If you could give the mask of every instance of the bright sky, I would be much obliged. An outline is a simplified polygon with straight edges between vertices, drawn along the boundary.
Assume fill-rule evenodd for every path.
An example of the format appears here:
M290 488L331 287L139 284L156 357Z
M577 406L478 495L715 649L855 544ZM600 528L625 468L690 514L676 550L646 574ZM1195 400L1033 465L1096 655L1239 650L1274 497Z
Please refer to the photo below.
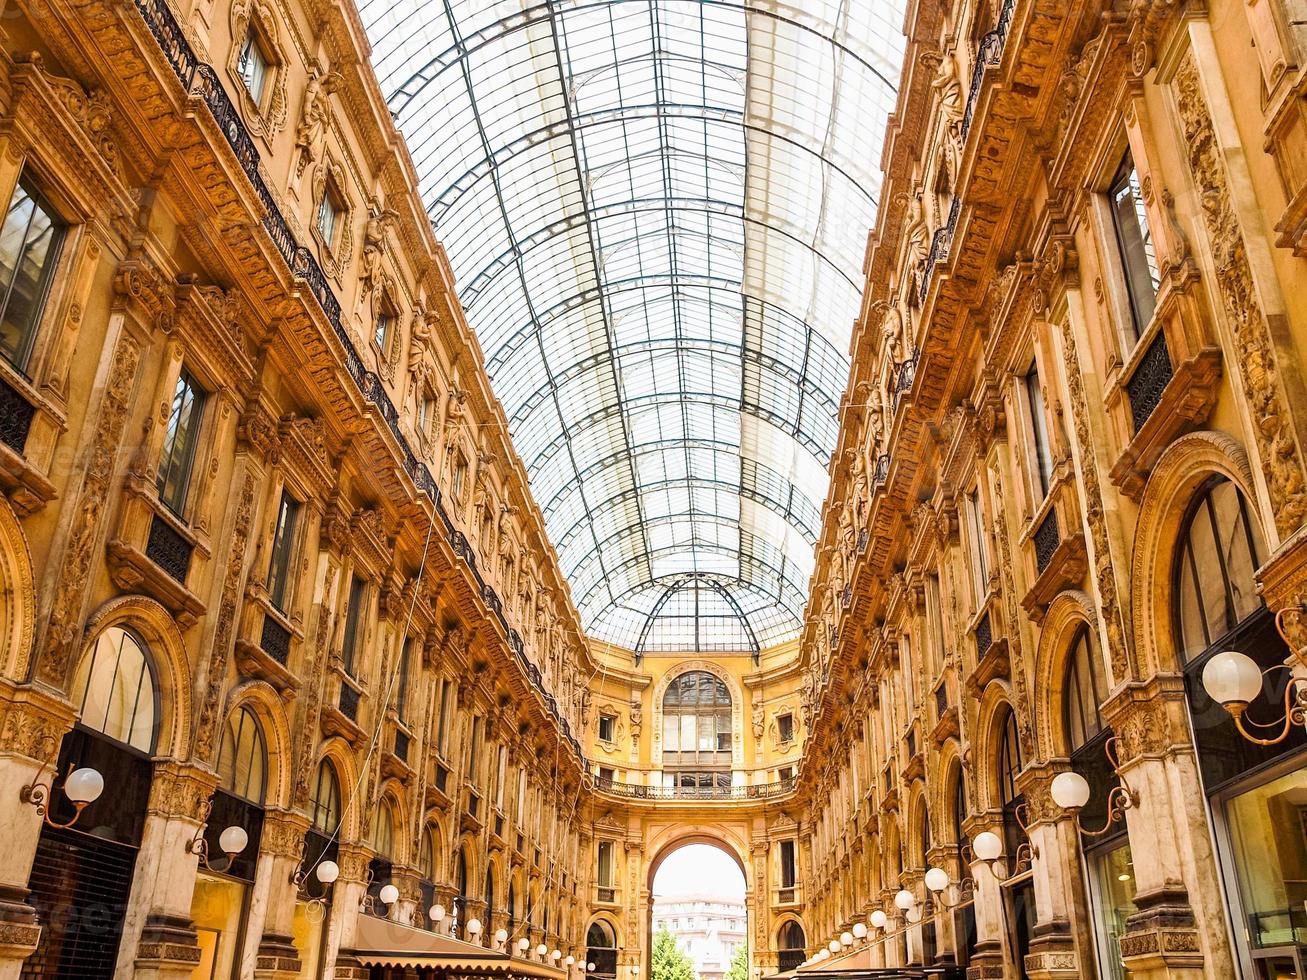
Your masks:
M726 898L744 899L745 889L744 878L736 862L718 847L704 844L690 844L672 853L659 867L653 887L655 900L671 899L685 895L706 893Z

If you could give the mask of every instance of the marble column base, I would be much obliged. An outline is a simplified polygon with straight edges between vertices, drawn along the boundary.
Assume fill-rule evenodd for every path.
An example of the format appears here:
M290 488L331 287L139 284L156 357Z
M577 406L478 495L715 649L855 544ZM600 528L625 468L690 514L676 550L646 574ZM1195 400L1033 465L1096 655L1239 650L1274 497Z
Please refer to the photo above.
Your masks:
M299 975L303 966L291 936L279 936L265 933L258 947L254 975L257 980L292 980Z
M188 918L152 913L146 919L137 947L135 962L135 980L190 980L194 969L201 959L201 951L193 925Z

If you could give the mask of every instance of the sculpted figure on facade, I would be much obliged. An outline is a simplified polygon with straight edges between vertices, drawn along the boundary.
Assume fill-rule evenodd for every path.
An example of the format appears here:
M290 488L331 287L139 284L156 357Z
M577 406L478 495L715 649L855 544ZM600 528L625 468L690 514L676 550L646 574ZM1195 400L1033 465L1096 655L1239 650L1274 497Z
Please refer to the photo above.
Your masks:
M318 161L321 157L326 135L330 124L331 112L329 98L337 89L343 80L338 73L314 70L310 76L301 101L300 119L296 129L296 146L298 153L296 165L296 177L300 176L309 165Z
M368 219L365 225L359 271L359 297L362 302L374 302L382 285L381 268L385 251L385 238L388 231L398 217L395 211L383 208L375 198L368 207Z

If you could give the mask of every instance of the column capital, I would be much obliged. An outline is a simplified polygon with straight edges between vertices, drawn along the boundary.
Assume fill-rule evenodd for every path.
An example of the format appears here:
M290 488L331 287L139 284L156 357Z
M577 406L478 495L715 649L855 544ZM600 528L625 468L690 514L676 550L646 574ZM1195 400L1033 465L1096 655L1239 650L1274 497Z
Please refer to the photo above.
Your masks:
M151 814L172 818L190 819L199 824L207 802L217 787L218 779L217 773L194 764L166 760L155 763L147 811Z

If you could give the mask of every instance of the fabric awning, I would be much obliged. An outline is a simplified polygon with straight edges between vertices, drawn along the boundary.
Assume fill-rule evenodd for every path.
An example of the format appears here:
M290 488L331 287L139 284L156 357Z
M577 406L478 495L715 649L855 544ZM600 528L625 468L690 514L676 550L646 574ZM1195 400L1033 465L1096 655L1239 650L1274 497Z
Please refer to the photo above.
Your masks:
M510 956L506 953L370 915L359 915L353 953L362 965L430 967L448 969L467 975L538 977L544 980L565 980L565 971L525 959Z

